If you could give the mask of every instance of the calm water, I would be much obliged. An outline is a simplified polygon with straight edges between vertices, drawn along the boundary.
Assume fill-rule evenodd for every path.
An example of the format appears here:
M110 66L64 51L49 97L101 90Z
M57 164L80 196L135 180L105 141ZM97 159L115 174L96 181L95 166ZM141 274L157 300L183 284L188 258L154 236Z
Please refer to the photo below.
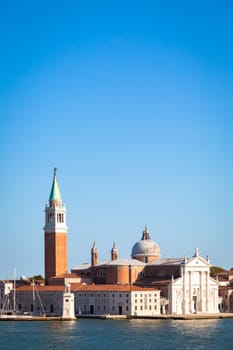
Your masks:
M61 322L57 321L36 321L34 322L0 321L0 349L31 349L29 350L38 349L93 349L97 350L102 349L135 349L133 350L141 349L190 349L206 349L210 350L221 349L233 349L233 319L217 320L195 320L191 321L155 320L103 320L84 319L75 321L65 321Z

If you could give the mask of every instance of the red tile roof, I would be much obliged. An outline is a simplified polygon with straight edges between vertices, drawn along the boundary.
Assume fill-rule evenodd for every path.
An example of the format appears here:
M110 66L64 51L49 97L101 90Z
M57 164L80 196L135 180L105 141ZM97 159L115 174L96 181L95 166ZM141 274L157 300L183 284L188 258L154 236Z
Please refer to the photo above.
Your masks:
M109 292L107 291L120 292L141 291L154 291L157 289L153 288L148 288L131 285L107 285L89 284L75 283L70 285L71 287L71 291L74 292L79 290L82 291L104 291ZM63 292L65 288L66 287L58 285L56 286L49 285L43 286L45 285L41 286L36 286L37 291L40 292ZM29 285L25 286L17 287L16 292L24 292L28 291L28 292L33 290L33 286L32 285Z

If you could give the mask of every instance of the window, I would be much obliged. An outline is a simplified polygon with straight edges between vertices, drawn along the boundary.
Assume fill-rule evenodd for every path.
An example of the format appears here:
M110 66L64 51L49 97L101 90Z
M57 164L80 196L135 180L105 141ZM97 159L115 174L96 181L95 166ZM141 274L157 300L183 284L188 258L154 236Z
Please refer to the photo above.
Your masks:
M115 297L115 294L112 294L112 297Z
M137 306L135 306L135 312L137 310Z
M115 306L113 304L112 308L113 312L115 310Z
M120 295L119 293L119 297L122 297L121 293Z
M58 213L57 216L57 222L62 223L63 221L63 214L62 213Z
M151 310L152 309L150 304L149 306L149 310Z
M155 305L154 307L155 311L157 309L157 305Z
M126 311L128 311L128 306L126 306Z
M143 310L143 306L140 306L140 310Z

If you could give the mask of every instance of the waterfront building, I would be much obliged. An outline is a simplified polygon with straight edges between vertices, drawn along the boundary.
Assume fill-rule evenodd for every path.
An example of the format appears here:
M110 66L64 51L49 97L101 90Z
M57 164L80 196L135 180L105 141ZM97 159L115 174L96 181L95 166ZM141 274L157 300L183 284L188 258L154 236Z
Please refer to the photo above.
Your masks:
M35 287L33 284L29 285L24 285L17 288L15 296L16 298L15 303L17 312L24 314L32 313L38 315L46 314L48 316L59 316L63 318L72 319L76 315L84 314L102 315L109 314L107 315L149 316L160 314L160 291L154 288L147 288L131 285L99 285L79 283L66 284L65 287L61 285L54 286L50 285L40 285ZM11 303L13 303L13 290L11 296Z
M223 312L228 312L232 313L233 311L233 270L229 270L231 271L224 271L219 273L215 276L218 282L219 286L219 301L220 311Z
M89 264L83 264L73 267L70 274L67 270L67 240L66 209L62 204L62 200L56 174L56 169L54 169L53 181L48 204L45 209L45 224L44 228L45 246L45 285L37 286L39 294L47 315L65 315L73 317L73 313L79 314L142 315L151 316L166 313L180 315L196 313L218 313L218 282L210 277L210 264L209 259L204 259L199 255L197 247L192 258L161 258L159 245L151 239L147 226L143 231L141 239L133 245L130 258L120 259L118 249L115 241L110 252L110 261L99 261L99 254L96 242L92 245ZM24 285L17 288L16 295L16 304L20 312L30 312L39 311L39 304L35 303L32 292L34 287L30 285ZM63 299L65 286L69 286L69 290L66 290L67 298Z
M119 285L97 285L81 285L76 292L76 304L75 309L78 310L78 314L95 314L102 315L106 314L113 315L124 315L131 316L135 315L140 316L151 316L160 314L160 291L154 288L145 288L127 284Z
M154 288L160 290L161 294L161 312L180 315L198 313L219 313L218 282L210 276L210 266L209 258L205 259L200 256L197 247L192 258L159 258L158 252L160 252L158 245L151 240L147 228L144 229L141 242L136 242L132 249L132 257L138 256L138 259L116 259L108 261L100 262L96 259L93 265L93 258L91 259L92 263L80 265L71 270L79 277L80 281L91 284L111 284L115 285L124 284L131 284L145 288ZM95 242L94 244L94 252L97 257L98 250ZM143 243L146 239L150 240L148 245ZM93 255L93 247L90 254ZM154 260L150 258L156 256ZM141 261L148 261L147 263Z

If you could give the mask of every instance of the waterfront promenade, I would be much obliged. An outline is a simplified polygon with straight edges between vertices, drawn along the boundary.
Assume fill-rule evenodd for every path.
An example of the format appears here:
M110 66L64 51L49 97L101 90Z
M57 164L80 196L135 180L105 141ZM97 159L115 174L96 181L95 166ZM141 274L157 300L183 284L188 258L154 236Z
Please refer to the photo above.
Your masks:
M138 319L170 320L168 319L175 320L189 320L218 319L222 319L233 318L233 313L220 313L210 314L199 313L195 314L179 315L165 314L150 316L143 316L129 315L131 316L123 315L110 315L106 314L102 315L86 314L77 315L76 319L91 319L114 320ZM63 319L62 317L58 316L51 317L51 316L46 317L42 316L22 316L18 315L18 316L5 315L0 317L0 321L69 321L72 319Z

